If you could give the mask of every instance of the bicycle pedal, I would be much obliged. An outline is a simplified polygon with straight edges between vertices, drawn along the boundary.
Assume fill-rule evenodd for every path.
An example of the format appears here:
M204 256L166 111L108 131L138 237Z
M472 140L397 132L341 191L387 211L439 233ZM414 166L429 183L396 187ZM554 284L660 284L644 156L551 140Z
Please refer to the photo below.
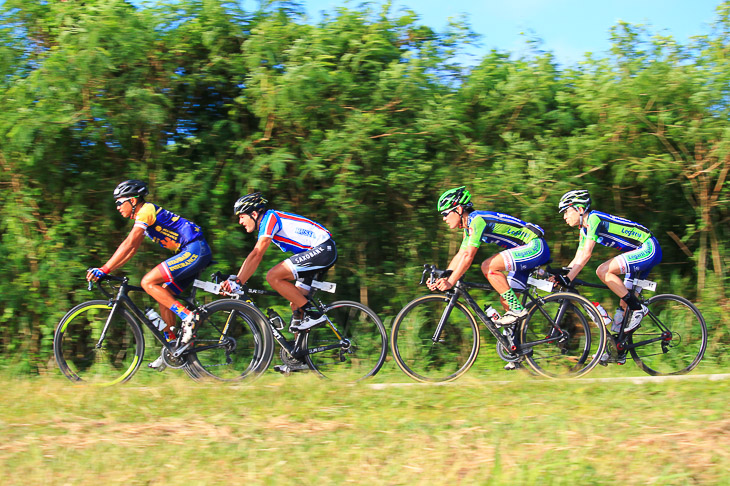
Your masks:
M286 365L276 365L272 368L276 371L284 375L285 376L287 376L291 374L291 369Z

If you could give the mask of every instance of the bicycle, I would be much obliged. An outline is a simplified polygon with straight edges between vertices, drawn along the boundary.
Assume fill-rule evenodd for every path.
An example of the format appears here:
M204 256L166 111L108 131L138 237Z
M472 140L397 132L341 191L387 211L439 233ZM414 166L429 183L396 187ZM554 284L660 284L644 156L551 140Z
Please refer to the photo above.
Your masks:
M628 352L637 366L651 376L684 374L693 370L703 358L707 345L707 328L703 316L697 307L684 297L672 294L659 294L645 300L641 294L642 290L656 291L657 284L653 281L635 278L626 281L628 287L649 310L641 322L641 326L634 331L624 332L632 312L624 312L624 317L618 332L611 332L607 348L608 355L600 361L604 366L610 363L624 364ZM584 286L602 289L608 289L606 285L587 282L576 278L567 291L578 292L577 287Z
M328 304L314 298L318 291L335 292L336 284L317 280L321 276L316 276L311 285L311 290L307 297L309 304L315 307L326 316L326 322L307 330L296 333L293 340L288 340L282 333L285 326L283 318L272 309L268 309L266 316L252 299L252 295L264 295L281 296L275 291L250 288L243 286L237 294L227 294L242 301L265 322L265 333L280 345L280 357L285 365L296 370L306 363L307 367L318 375L337 381L358 381L374 376L384 364L387 353L387 334L383 325L376 313L363 304L352 301L339 301ZM195 281L193 285L208 292L216 294L220 292L220 282L224 277L219 273L214 276L212 282ZM267 368L273 358L274 350L272 345L261 358Z
M597 365L606 345L606 332L597 310L587 299L575 293L554 293L544 297L537 294L537 290L552 289L552 283L530 277L527 288L523 293L523 302L529 314L515 326L499 328L470 295L469 289L494 290L489 284L466 282L460 279L455 286L444 294L431 294L420 297L407 304L395 318L391 334L392 352L398 366L410 377L420 382L438 382L455 380L468 371L476 360L480 347L480 333L475 314L497 341L497 354L505 361L517 363L525 361L536 374L547 377L582 376L589 372ZM448 276L451 271L438 270L435 265L424 265L421 285L428 274L430 280Z
M106 386L129 381L138 370L144 357L145 345L143 324L162 346L162 356L167 367L184 370L191 378L198 380L209 377L224 381L237 381L254 378L264 371L262 359L273 345L266 337L261 321L236 299L220 299L201 306L195 300L195 288L184 302L201 316L194 340L186 344L181 344L181 335L170 343L129 296L129 292L145 292L141 287L131 285L128 278L106 275L97 282L97 288L108 298L81 303L66 313L57 326L54 336L54 355L61 372L71 381ZM89 282L88 288L92 291L93 283Z

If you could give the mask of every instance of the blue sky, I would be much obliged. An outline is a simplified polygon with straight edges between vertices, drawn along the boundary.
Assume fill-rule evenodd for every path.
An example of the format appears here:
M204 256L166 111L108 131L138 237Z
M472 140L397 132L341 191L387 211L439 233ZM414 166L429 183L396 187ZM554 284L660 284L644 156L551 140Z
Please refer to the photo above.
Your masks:
M542 49L553 52L560 63L566 67L583 59L586 52L592 52L599 56L605 55L610 47L610 28L620 21L647 26L652 32L671 36L684 45L692 36L709 33L712 22L717 18L716 9L724 0L433 0L393 0L394 12L405 5L419 14L422 23L442 32L447 25L447 18L466 14L473 30L482 36L480 46L471 51L476 59L493 48L518 55L525 52L525 35L543 40ZM339 6L348 5L344 0L299 0L314 23L322 19L321 11L333 11ZM259 0L234 0L250 11L255 10ZM349 5L358 5L362 0L354 0ZM384 0L373 0L373 4L382 4ZM138 4L145 0L130 0Z
M542 49L554 52L559 63L567 65L580 61L588 51L603 56L610 47L610 28L621 21L648 26L652 32L670 35L681 43L686 43L692 36L709 33L711 24L717 17L715 10L723 0L474 0L394 0L393 4L396 11L399 7L407 6L419 14L421 22L437 30L444 30L447 24L446 18L467 14L472 29L482 36L481 47L474 53L480 56L493 49L519 54L525 50L525 38L521 33L542 39ZM330 0L301 0L314 22L321 19L320 11L333 11L337 6L347 5L344 1ZM245 10L254 10L257 4L256 0L241 0ZM383 4L382 0L377 0L373 4ZM359 5L358 0L349 5Z

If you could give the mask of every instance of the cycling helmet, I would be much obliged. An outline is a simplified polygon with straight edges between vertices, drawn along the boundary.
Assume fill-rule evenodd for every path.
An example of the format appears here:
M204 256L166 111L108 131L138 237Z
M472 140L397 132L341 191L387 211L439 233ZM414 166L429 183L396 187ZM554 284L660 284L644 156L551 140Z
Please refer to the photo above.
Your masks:
M240 197L234 205L234 215L249 214L255 211L260 211L265 208L268 201L263 197L261 192L256 192Z
M437 204L437 209L440 213L454 208L458 206L472 206L470 192L466 188L466 186L462 186L457 188L448 190L441 195Z
M587 190L573 190L564 194L561 198L558 205L559 213L564 212L568 207L579 206L583 207L587 210L591 204L591 198Z
M114 199L125 197L142 197L148 194L148 188L146 183L139 180L128 180L118 184L113 193Z

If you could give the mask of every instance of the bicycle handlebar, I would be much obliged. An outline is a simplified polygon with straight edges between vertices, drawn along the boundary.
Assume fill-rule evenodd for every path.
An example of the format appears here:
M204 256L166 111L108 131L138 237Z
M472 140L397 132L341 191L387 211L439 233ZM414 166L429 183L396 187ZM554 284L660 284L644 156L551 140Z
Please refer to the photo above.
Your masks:
M92 281L88 281L87 289L92 292L94 284L96 284L102 293L111 298L112 294L110 293L101 285L103 281L115 281L120 282L124 284L129 281L129 277L119 277L112 275L108 274L99 278L96 282ZM91 268L87 269L87 273L92 270Z
M598 283L594 283L586 281L577 278L573 280L572 279L570 287L571 288L582 286L601 289L609 289L605 284ZM571 269L568 267L563 267L559 269L555 269L548 266L543 270L543 274L538 271L539 276L567 275Z
M438 278L447 278L453 273L452 270L442 270L438 269L436 265L428 264L424 264L424 268L421 279L419 285L423 284L427 274L431 274L427 282L432 282Z

